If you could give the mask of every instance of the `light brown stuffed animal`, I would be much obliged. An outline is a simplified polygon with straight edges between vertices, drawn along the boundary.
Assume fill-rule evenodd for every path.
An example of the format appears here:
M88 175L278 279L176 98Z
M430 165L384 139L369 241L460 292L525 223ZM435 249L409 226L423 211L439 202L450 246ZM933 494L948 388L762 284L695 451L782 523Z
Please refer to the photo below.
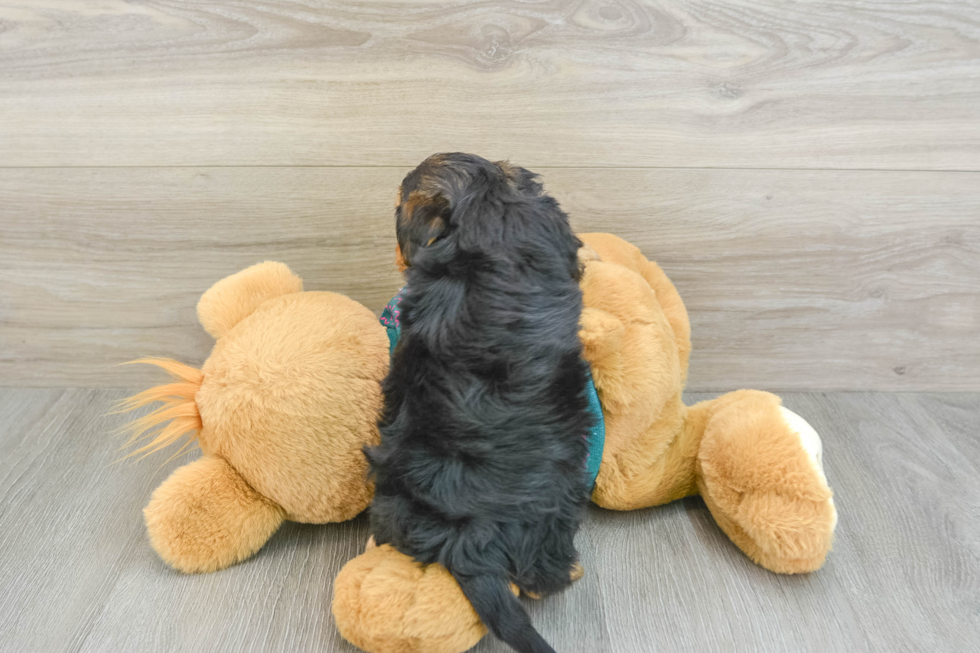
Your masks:
M378 443L377 412L381 401L380 384L389 367L387 334L371 311L345 296L326 292L302 292L302 282L284 264L265 262L219 281L203 295L196 310L203 326L218 341L201 370L167 359L141 359L166 369L178 382L147 390L123 402L124 411L162 400L165 405L131 424L135 439L148 431L150 441L136 453L159 450L188 433L195 433L203 457L176 470L154 493L144 513L151 544L166 562L184 572L205 572L224 568L254 554L286 519L312 524L349 520L367 507L373 494L361 448Z
M810 572L820 567L831 545L836 518L831 492L822 470L820 440L804 420L781 406L776 395L745 389L688 407L681 402L690 348L688 316L678 293L659 267L645 259L637 247L609 234L587 234L580 236L590 249L581 286L584 294L581 337L601 401L605 420L605 446L592 500L601 507L627 511L661 504L700 493L721 528L745 553L762 566L780 573ZM487 632L449 572L437 565L424 567L389 546L370 547L343 568L335 581L333 611L341 635L370 653L459 653L475 645Z
M133 423L138 434L173 419L142 450L153 451L195 431L204 456L176 471L155 493L144 512L152 545L166 562L183 571L213 571L253 555L285 519L317 523L349 519L367 507L371 494L361 447L376 443L381 380L387 372L389 341L373 313L348 298L330 293L301 292L301 281L282 264L263 263L218 282L201 298L197 314L218 343L200 371L170 360L148 359L178 377L178 382L145 391L124 403L127 409L165 400L164 407ZM723 531L757 563L779 573L799 573L818 569L830 548L837 514L821 466L820 440L806 422L783 407L773 394L743 390L686 408L681 401L690 347L688 318L683 303L665 274L629 243L608 234L585 234L584 304L581 337L602 404L606 440L592 501L606 508L629 511L700 493ZM487 632L448 571L437 565L423 567L386 545L370 549L343 567L335 582L333 610L340 633L371 653L456 653L472 647Z

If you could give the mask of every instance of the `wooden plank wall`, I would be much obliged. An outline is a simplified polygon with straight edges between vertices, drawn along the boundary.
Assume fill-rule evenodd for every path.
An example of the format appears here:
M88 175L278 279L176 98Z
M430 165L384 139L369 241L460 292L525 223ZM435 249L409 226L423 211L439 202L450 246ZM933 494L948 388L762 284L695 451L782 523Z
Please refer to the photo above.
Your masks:
M306 279L308 288L345 292L378 311L399 283L392 263L391 200L402 174L432 151L465 150L537 169L581 230L613 231L636 243L674 278L691 312L694 344L689 387L708 391L744 386L789 389L980 390L980 5L970 0L785 3L759 0L632 2L609 0L518 2L145 1L0 0L0 385L114 386L146 382L140 371L114 365L142 354L168 355L199 364L212 344L194 321L195 299L216 279L262 259L284 260Z

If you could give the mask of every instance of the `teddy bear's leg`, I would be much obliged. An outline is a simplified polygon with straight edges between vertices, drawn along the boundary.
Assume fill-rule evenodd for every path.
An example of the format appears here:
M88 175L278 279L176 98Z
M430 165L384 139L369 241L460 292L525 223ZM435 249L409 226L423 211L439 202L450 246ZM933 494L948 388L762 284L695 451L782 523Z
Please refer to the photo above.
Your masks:
M144 514L151 544L163 560L178 570L190 573L215 571L244 560L257 552L278 528L286 517L282 508L253 490L224 459L213 455L205 455L196 461L177 469L153 494Z
M830 489L823 471L819 436L805 420L781 406L778 397L765 392L742 390L691 407L692 418L700 414L704 420L704 432L697 460L698 487L709 509L721 528L755 562L775 572L798 573L813 571L821 566L831 546L837 516Z
M335 579L332 609L337 627L343 637L360 648L371 653L460 653L472 647L488 632L452 576L441 564L422 565L386 544L372 547L345 565Z

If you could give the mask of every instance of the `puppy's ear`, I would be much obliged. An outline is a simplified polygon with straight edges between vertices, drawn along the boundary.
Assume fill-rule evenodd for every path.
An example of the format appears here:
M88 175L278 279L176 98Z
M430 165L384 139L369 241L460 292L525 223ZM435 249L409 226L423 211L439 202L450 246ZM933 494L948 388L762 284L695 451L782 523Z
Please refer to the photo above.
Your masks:
M397 234L402 258L406 266L412 266L412 260L420 250L434 244L448 232L450 225L451 210L449 201L440 193L429 195L414 191L400 207L397 225Z
M422 214L419 226L419 243L421 247L428 247L445 234L448 230L451 211L447 200L442 195L438 195L428 204L419 208L418 212Z

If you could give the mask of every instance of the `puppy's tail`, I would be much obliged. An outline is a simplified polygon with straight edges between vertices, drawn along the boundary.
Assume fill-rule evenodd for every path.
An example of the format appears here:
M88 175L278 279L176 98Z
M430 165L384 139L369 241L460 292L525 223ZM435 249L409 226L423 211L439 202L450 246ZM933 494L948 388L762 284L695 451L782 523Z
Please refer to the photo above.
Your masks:
M511 592L506 581L499 577L488 575L471 577L457 577L456 579L465 595L483 622L496 637L520 653L556 653L553 649L534 628L528 615L519 601Z

